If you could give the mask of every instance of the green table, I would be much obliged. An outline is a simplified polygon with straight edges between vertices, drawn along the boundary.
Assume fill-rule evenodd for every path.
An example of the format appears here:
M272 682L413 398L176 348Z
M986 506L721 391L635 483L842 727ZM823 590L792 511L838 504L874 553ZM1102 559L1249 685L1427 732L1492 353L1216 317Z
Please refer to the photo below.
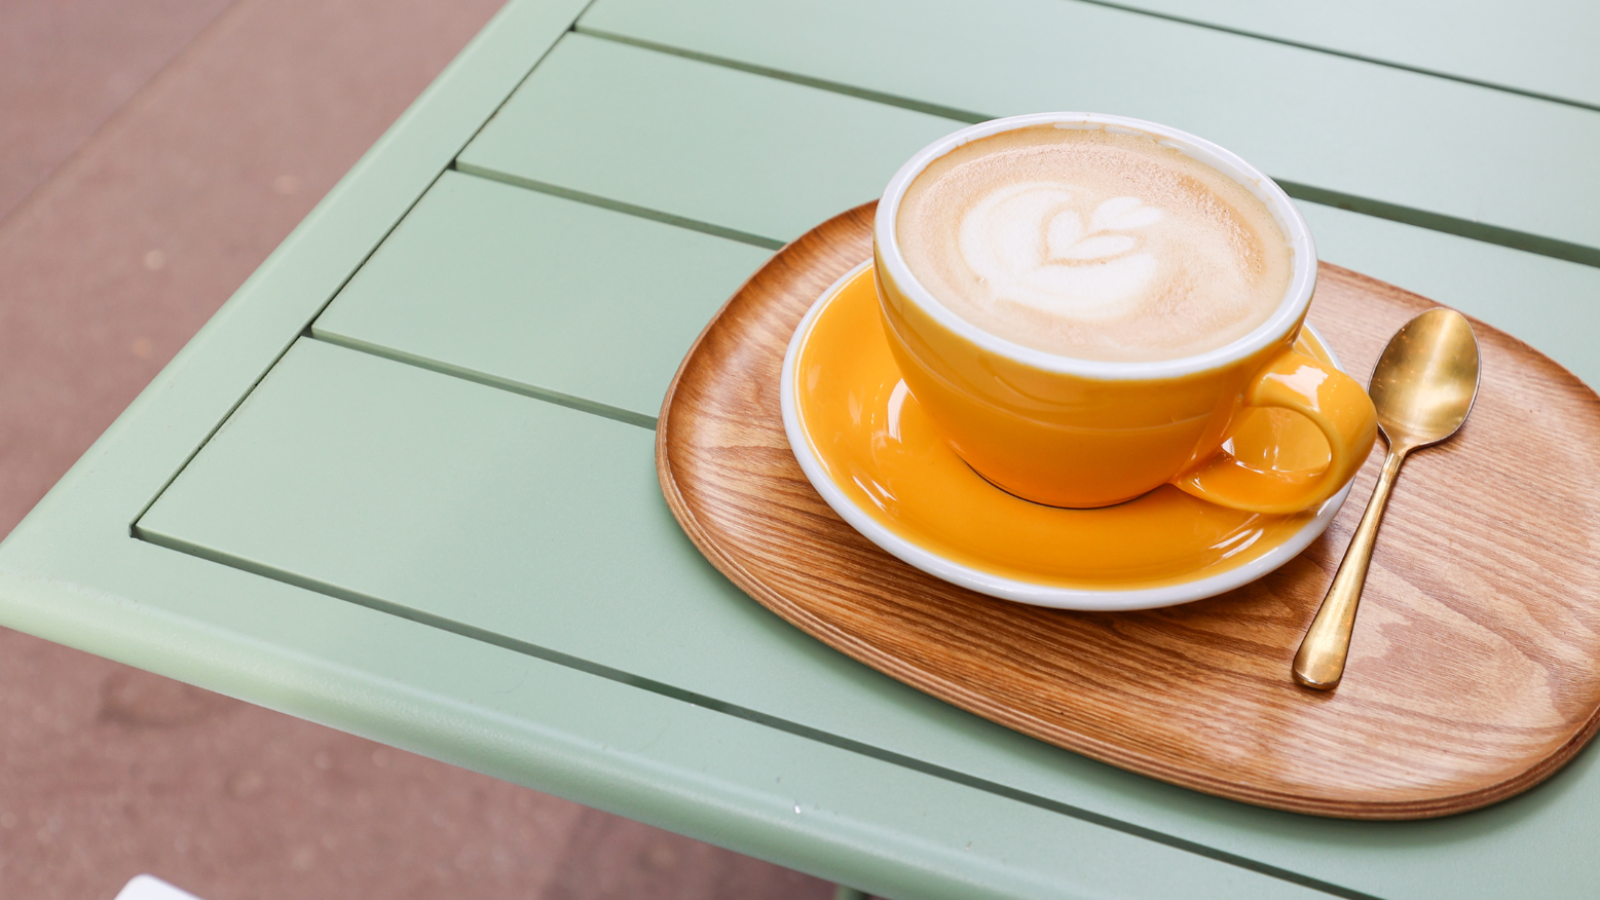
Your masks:
M651 427L676 362L719 303L777 247L837 211L874 197L899 162L936 135L990 116L1056 108L1115 112L1170 123L1218 141L1265 168L1300 200L1325 258L1440 299L1529 341L1592 383L1600 383L1600 164L1600 59L1590 50L1600 13L1574 2L1482 8L1353 2L1315 11L1257 0L1128 0L1126 7L1066 0L989 0L935 8L908 0L513 0L0 547L0 619L5 625L892 897L1592 897L1600 887L1600 773L1591 750L1538 790L1485 811L1419 824L1349 823L1266 811L1170 787L1035 742L939 703L813 642L742 595L700 557L671 519L654 480Z

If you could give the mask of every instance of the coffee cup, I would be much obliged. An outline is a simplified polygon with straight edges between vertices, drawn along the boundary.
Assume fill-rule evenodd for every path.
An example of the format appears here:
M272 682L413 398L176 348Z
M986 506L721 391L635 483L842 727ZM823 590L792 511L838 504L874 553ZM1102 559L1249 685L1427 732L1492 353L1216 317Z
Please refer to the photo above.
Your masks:
M1342 371L1294 348L1315 288L1317 260L1309 228L1282 188L1239 157L1212 143L1170 127L1125 117L1071 112L1020 116L983 122L939 139L911 158L892 178L877 208L874 226L874 271L883 326L907 386L958 455L995 486L1030 501L1057 507L1095 508L1124 502L1167 484L1220 506L1265 513L1291 513L1317 507L1345 485L1365 460L1376 437L1376 414L1363 386ZM1231 455L1229 439L1252 407L1284 409L1310 420L1328 444L1328 464L1319 471L1285 472Z

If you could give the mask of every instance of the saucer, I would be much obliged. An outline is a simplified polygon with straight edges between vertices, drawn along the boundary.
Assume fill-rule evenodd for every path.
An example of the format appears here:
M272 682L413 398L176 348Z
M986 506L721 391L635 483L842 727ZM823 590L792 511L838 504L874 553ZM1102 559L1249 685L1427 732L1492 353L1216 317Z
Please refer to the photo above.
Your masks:
M1095 510L1062 509L1031 503L994 487L965 464L942 438L901 379L882 332L870 260L841 277L813 304L791 338L782 367L781 408L787 439L804 473L827 503L850 525L888 553L933 576L987 595L1047 607L1099 611L1130 610L1174 605L1221 594L1268 574L1299 554L1327 528L1349 494L1350 484L1316 510L1287 516L1251 513L1213 505L1166 485L1127 503ZM1327 446L1311 423L1285 411L1249 409L1226 448L1241 464L1307 474L1327 464ZM1338 360L1308 325L1296 348L1338 367Z

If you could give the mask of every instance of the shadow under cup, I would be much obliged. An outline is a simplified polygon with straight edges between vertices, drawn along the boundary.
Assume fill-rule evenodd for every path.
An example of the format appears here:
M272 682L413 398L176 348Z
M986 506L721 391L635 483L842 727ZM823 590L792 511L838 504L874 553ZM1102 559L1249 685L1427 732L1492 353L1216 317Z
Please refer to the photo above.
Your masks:
M908 387L956 452L983 477L1017 496L1054 507L1093 508L1125 502L1168 483L1221 506L1284 514L1314 507L1341 489L1364 460L1376 435L1376 416L1364 389L1349 376L1292 350L1310 303L1316 279L1316 253L1307 225L1281 188L1237 156L1205 140L1150 122L1096 114L1056 113L997 119L958 131L924 148L895 174L878 205L874 227L874 271L886 337ZM1009 342L956 315L911 274L896 238L896 222L905 191L929 164L968 142L1011 130L1042 125L1143 135L1179 151L1237 182L1264 203L1286 238L1291 254L1290 280L1283 299L1266 321L1244 336L1217 349L1175 359L1132 362L1076 359ZM1285 408L1310 418L1329 442L1330 463L1323 472L1297 479L1255 469L1222 449L1246 406Z

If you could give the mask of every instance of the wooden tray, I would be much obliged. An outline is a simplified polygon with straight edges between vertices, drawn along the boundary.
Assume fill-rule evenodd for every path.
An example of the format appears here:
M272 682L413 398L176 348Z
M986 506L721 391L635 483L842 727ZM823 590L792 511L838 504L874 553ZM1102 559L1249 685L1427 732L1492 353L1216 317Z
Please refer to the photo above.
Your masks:
M1591 738L1600 719L1600 573L1591 548L1600 547L1600 399L1569 372L1514 338L1475 321L1485 375L1472 417L1457 438L1410 458L1393 497L1371 570L1344 681L1335 693L1308 692L1291 681L1290 664L1375 482L1382 442L1360 475L1350 501L1325 536L1277 573L1221 597L1151 612L1090 614L1047 610L989 598L943 583L887 555L846 525L810 487L787 445L779 409L779 374L786 345L801 316L828 285L871 253L871 204L841 214L783 249L728 302L690 350L668 394L658 425L657 464L665 498L687 533L712 562L755 599L828 645L947 702L1055 745L1158 779L1254 804L1320 815L1373 819L1423 818L1469 810L1511 796L1547 778ZM1324 264L1310 318L1358 378L1368 373L1391 333L1431 302L1348 270Z

